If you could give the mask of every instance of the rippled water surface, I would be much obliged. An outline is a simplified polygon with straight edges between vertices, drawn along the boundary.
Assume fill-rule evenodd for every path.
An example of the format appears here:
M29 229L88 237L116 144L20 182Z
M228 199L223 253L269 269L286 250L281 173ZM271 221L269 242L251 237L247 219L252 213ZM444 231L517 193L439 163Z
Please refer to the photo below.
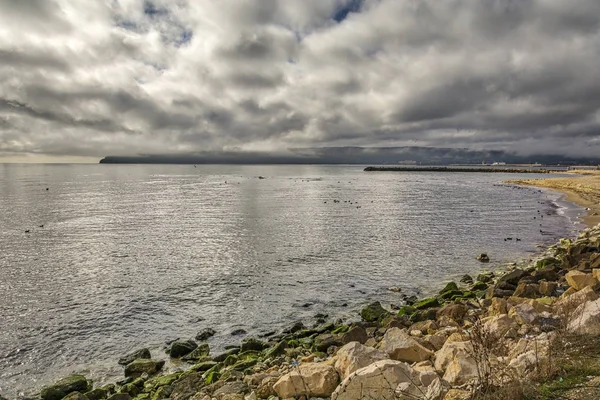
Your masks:
M242 340L229 334L240 327L254 335L277 329L299 320L310 322L316 313L325 312L331 317L353 316L360 305L372 299L400 305L400 295L386 289L397 285L407 294L426 292L440 285L440 281L481 269L474 256L486 251L493 261L490 267L525 256L537 250L535 246L572 233L574 225L557 194L497 184L521 176L500 174L366 173L356 166L197 166L133 165L0 165L0 393L7 395L30 391L74 371L82 371L99 383L123 374L115 362L121 354L141 346L151 346L156 357L164 357L161 347L165 340L176 337L189 338L204 327L212 327L219 333L209 342L215 350ZM522 241L503 241L505 237L520 237Z

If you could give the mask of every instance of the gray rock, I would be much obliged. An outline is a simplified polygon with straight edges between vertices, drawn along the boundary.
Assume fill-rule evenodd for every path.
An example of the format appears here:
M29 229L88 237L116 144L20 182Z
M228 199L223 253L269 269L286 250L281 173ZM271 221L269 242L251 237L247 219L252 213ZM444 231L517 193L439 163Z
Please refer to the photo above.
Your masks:
M176 341L172 343L168 353L172 358L178 358L186 355L190 353L199 346L192 340L186 340L184 341Z
M137 359L132 362L125 367L125 376L130 378L133 377L138 377L145 373L149 375L152 375L161 370L165 363L164 359L159 361L144 359Z
M130 353L119 359L118 363L121 365L125 365L129 364L135 360L138 359L151 359L151 354L148 348L143 348L138 350L137 350Z
M72 392L86 392L88 388L88 383L86 379L83 375L72 375L42 389L40 396L42 400L60 400Z
M216 332L214 329L210 328L205 328L196 335L196 340L200 341L204 341L208 339L216 334Z

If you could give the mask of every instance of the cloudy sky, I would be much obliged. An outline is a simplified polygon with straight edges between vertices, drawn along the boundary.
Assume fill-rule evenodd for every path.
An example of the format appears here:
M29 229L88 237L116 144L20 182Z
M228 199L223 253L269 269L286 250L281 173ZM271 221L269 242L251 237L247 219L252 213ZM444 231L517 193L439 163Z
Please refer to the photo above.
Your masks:
M437 146L590 156L600 154L600 0L115 0L0 0L0 159L76 156L81 157L242 149L277 151L300 147L349 146Z

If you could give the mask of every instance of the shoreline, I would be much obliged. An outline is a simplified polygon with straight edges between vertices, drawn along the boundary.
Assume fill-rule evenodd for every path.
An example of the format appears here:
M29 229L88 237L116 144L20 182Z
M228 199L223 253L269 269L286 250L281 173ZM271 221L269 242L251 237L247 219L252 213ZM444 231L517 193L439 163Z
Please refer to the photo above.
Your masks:
M137 372L133 374L129 374L129 377L124 380L120 381L121 385L104 385L108 388L104 397L95 398L87 393L83 398L71 398L68 400L99 400L105 398L111 399L110 393L111 391L110 387L112 387L113 396L125 393L125 394L129 394L130 398L138 400L160 400L166 397L156 396L156 391L149 391L148 396L144 396L147 382L153 382L153 385L162 378L171 377L163 380L174 384L188 376L194 375L196 379L200 377L203 384L198 384L198 389L206 388L212 385L220 386L216 391L227 385L226 380L230 378L232 374L226 375L221 373L221 371L229 372L234 371L242 372L245 374L263 360L254 362L261 357L256 352L263 354L275 351L280 354L282 350L284 355L288 353L285 349L279 349L278 348L282 342L296 342L293 344L300 344L300 347L290 347L294 350L303 349L296 352L298 357L292 357L291 360L284 360L278 369L282 373L278 375L279 379L275 382L272 380L269 384L273 387L271 392L278 394L279 392L274 388L277 384L279 380L285 378L286 375L293 374L298 364L312 364L315 360L321 363L327 363L327 360L334 358L327 351L331 347L339 347L342 345L341 341L336 341L336 339L340 339L349 333L353 333L350 338L355 339L357 334L362 339L364 339L362 332L356 333L357 328L364 330L368 338L364 340L364 345L370 348L369 344L373 345L373 347L377 347L385 337L380 338L380 342L375 345L373 342L368 343L369 340L378 336L373 332L374 336L372 336L368 329L373 327L373 323L377 323L375 327L382 325L378 330L384 329L388 331L395 328L399 328L402 326L409 329L410 336L415 340L426 335L429 329L424 330L420 335L415 333L414 338L413 336L414 330L410 331L415 325L422 322L431 321L431 319L421 319L423 318L432 317L427 315L428 311L433 307L422 307L423 302L431 301L431 299L436 299L440 296L444 296L445 293L457 291L460 292L455 294L456 298L451 298L449 302L440 304L444 308L465 302L470 307L474 306L474 299L479 298L479 296L471 296L472 291L467 289L451 288L447 291L449 283L445 288L441 290L437 296L421 299L417 299L409 304L402 307L398 311L397 317L394 316L395 310L391 313L383 308L376 306L378 303L372 303L361 310L360 314L364 321L360 323L351 323L353 322L341 323L337 322L333 323L326 320L320 321L320 327L316 326L312 328L308 328L304 326L300 327L292 327L282 333L266 338L257 339L253 338L248 338L242 341L242 346L235 351L230 350L216 356L208 356L209 352L207 350L206 355L199 357L196 361L204 359L204 361L200 361L184 372L178 372L168 371L168 374L164 375L158 375L158 378L152 378L153 374L162 369L161 361L159 360L153 363L147 362L145 365L151 369L146 370L146 378L143 373L139 374ZM555 179L569 180L574 178L553 178L548 179L523 181L510 181L506 183L515 184L522 184L530 186L535 186L552 189L567 194L567 201L577 204L581 206L592 208L588 212L588 216L584 217L584 223L589 227L582 232L584 232L595 226L596 231L600 231L600 225L596 226L594 222L598 216L589 215L595 212L597 212L600 208L598 204L594 202L593 197L589 199L589 193L586 191L584 196L563 183L563 187L555 183ZM477 278L478 278L482 275L491 275L491 282L495 283L505 275L509 275L516 270L521 270L518 268L512 267L506 267L505 269L499 268L492 272L486 271L480 274ZM310 354L305 354L304 357L300 357L305 352L301 351L307 348L300 343L308 336L301 336L307 333L307 332L314 336L310 350ZM534 261L532 262L535 264L537 259L546 256L557 245L553 245L542 249L533 256ZM324 348L324 351L319 351L318 348L314 347L319 337L324 335L328 337L324 338L321 338L321 349L324 345L331 344ZM246 359L239 356L249 352L255 352L252 354L247 354L248 357L252 356L257 358L250 358ZM176 362L170 364L175 365L181 365L181 362L179 358L173 358ZM202 347L202 341L197 341L201 344L188 354L193 353ZM42 400L60 400L58 397L54 398L49 398L42 396ZM198 397L197 400L208 400L216 397ZM530 269L533 267L532 266L522 265L523 270ZM384 327L382 316L385 315L387 319L387 322ZM438 322L437 313L434 316L433 321ZM478 283L484 283L474 279L475 286ZM465 283L461 279L460 287L463 287ZM112 400L128 400L121 397ZM406 319L411 323L410 326L406 326ZM378 314L377 318L373 319L373 313ZM129 366L125 367L125 375L128 375L127 370ZM162 386L152 386L153 389L164 387ZM438 287L438 288L445 283L441 280ZM138 386L142 385L136 389L134 387L137 381ZM129 379L136 375L139 376L135 379ZM147 373L153 369L155 369L154 373ZM491 296L491 300L492 300L499 297ZM214 367L220 364L224 364L218 368ZM141 360L146 360L151 357L145 357ZM413 318L414 314L418 314L418 317ZM489 287L486 287L485 291L489 291ZM342 386L345 381L342 382L338 388ZM246 349L244 351L244 344L246 343ZM246 397L241 397L238 399L242 400ZM267 341L272 345L267 346ZM262 342L258 346L256 342ZM228 377L225 379L220 379L226 376ZM80 389L81 394L85 392ZM600 191L596 193L596 195L600 194ZM291 357L286 355L286 359ZM241 371L240 371L241 367L245 367ZM85 389L90 389L89 385ZM260 389L260 384L259 386L255 389ZM230 356L236 356L231 359ZM325 399L330 397L321 397ZM143 378L142 382L138 381ZM266 397L257 397L260 398L268 398ZM524 263L528 265L532 263ZM484 271L483 267L480 271ZM404 322L403 326L400 322ZM276 342L272 342L274 338ZM259 351L259 347L263 347ZM281 353L278 357L282 357ZM223 360L216 361L221 358ZM297 358L297 362L293 360ZM338 399L342 399L342 397L338 397ZM600 218L597 219L600 223ZM409 316L409 311L412 311ZM399 323L394 323L395 320ZM323 325L327 326L324 329ZM207 370L203 368L208 367ZM212 392L211 396L215 394ZM573 179L579 179L578 177ZM247 345L250 342L250 346ZM0 399L3 399L1 395ZM290 348L286 345L285 347ZM137 362L138 360L133 359ZM198 352L199 354L203 352ZM215 398L220 399L220 397Z
M563 193L567 195L566 200L581 206L585 208L587 212L586 216L582 218L584 224L590 228L600 224L600 171L588 170L574 170L568 172L573 176L569 177L563 177L525 180L511 180L506 183L552 189Z

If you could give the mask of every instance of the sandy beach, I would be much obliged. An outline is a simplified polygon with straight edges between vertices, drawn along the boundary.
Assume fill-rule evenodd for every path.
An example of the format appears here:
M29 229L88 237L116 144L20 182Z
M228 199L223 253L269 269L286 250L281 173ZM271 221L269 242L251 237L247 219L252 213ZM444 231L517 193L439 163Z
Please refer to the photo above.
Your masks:
M567 200L580 205L588 209L588 215L582 219L588 227L592 227L600 223L600 170L574 170L568 172L573 175L569 177L524 180L519 180L509 181L509 183L549 188L563 192L567 194Z

